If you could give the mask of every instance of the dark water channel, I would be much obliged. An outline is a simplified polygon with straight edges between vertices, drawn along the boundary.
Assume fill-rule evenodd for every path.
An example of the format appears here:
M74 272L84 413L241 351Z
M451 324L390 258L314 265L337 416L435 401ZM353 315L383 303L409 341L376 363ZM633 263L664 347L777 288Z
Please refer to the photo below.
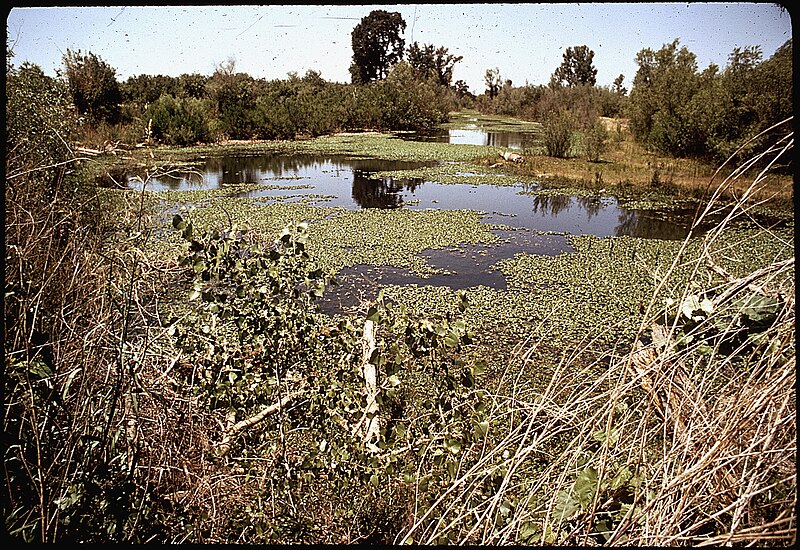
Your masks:
M358 266L343 270L337 277L340 283L326 297L323 309L338 310L375 295L380 285L416 283L463 288L479 285L505 289L505 278L492 266L500 260L513 257L515 253L557 254L572 251L566 234L589 234L601 237L626 235L645 238L682 239L688 234L693 212L634 210L625 208L612 197L592 198L536 194L537 186L529 187L513 181L507 186L480 184L480 175L462 174L475 179L475 183L445 184L418 178L369 177L379 171L399 171L429 166L436 163L356 159L344 156L267 154L258 156L207 157L195 172L148 181L147 188L152 191L219 188L231 184L252 183L265 184L267 188L238 195L268 204L280 201L308 201L312 205L348 208L473 210L483 212L483 222L512 227L516 230L493 230L502 239L500 244L457 247L425 251L422 255L431 266L447 272L423 279L403 269L371 266ZM448 132L448 140L473 139L477 142L480 136ZM136 187L142 184L131 178L128 185ZM514 147L511 136L502 146Z

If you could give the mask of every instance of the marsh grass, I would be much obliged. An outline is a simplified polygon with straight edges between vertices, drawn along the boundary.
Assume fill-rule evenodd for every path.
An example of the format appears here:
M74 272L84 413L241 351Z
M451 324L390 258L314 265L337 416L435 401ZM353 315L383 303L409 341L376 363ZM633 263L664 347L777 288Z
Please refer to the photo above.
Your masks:
M625 338L610 347L597 337L564 350L545 387L530 386L519 373L537 369L538 347L547 347L548 335L520 343L518 358L508 364L506 389L491 396L490 426L495 435L491 442L465 451L459 476L429 509L417 511L409 527L397 536L396 542L494 544L645 545L793 545L796 541L796 381L794 244L763 226L762 231L784 251L776 256L762 255L762 265L750 272L734 274L721 265L735 253L719 243L764 200L769 184L766 168L744 186L745 166L725 178L714 190L696 219L696 225L723 205L723 197L737 196L733 209L704 236L687 238L646 308L645 319L631 345ZM689 269L705 288L686 282L676 311L665 315L662 292L676 270ZM763 155L767 167L780 160L793 144L791 135ZM701 239L700 247L689 247L690 239Z

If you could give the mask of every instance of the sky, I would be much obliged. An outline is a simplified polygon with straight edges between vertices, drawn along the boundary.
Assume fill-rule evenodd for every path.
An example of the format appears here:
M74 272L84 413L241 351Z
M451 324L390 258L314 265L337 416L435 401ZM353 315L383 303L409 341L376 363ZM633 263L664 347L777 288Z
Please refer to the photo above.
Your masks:
M486 69L499 69L502 80L510 79L514 85L547 84L567 48L586 44L593 52L598 85L609 86L621 73L628 90L637 70L636 54L644 48L657 50L676 39L696 56L700 72L712 63L724 68L733 49L759 46L765 60L792 36L791 15L778 4L757 2L661 3L556 3L376 4L220 5L104 6L13 7L7 13L7 46L14 51L13 66L27 61L37 65L47 74L54 77L67 50L95 54L115 70L119 82L140 74L178 76L185 73L212 74L216 67L233 59L236 70L256 78L285 79L290 71L302 76L311 68L328 81L349 82L352 57L351 32L361 19L376 9L400 12L407 25L403 36L407 46L414 42L446 47L449 53L464 57L455 67L453 80L464 80L474 94L483 93Z

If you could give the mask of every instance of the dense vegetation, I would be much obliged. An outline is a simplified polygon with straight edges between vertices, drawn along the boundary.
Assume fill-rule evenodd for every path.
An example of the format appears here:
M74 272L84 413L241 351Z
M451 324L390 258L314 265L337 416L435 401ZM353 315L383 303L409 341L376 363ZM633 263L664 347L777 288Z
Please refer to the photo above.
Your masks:
M486 71L490 91L474 99L451 77L456 58L442 48L412 43L407 58L351 84L325 82L317 72L276 81L257 80L224 63L212 75L144 76L117 84L112 67L92 54L66 53L64 79L47 77L36 65L7 66L4 316L4 527L15 540L51 542L144 542L345 543L368 542L582 544L792 543L796 532L795 346L793 225L755 231L746 223L762 178L746 185L724 220L700 240L646 243L637 239L575 237L575 253L552 258L524 254L500 264L511 292L390 288L355 317L323 316L315 306L332 282L330 264L348 253L370 258L390 242L412 241L420 249L486 238L475 216L457 213L364 210L346 216L301 205L280 205L259 218L256 206L213 194L192 210L189 199L98 187L93 178L116 156L79 157L77 147L120 143L185 145L229 139L290 139L344 130L432 128L463 104L542 121L544 149L551 158L570 157L579 133L584 157L596 162L610 144L597 117L628 114L635 139L660 151L715 159L791 114L791 42L764 63L755 49L732 54L732 67L696 74L692 55L674 43L657 52L639 52L640 69L629 97L619 81L611 91L594 86L590 50L570 48L548 87L500 85L499 70ZM792 151L785 123L741 154L776 146L760 163L780 168ZM158 147L124 151L143 166L143 180L163 170ZM709 199L706 214L721 206L722 190L741 175L735 172ZM307 140L313 148L341 141Z

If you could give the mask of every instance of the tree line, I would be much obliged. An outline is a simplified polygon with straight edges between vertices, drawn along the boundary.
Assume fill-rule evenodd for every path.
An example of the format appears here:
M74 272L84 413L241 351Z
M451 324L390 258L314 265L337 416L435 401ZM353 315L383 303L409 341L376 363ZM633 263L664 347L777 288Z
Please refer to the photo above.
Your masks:
M658 50L644 49L636 55L637 70L628 93L621 73L611 86L597 86L593 51L584 45L567 47L548 84L514 86L511 80L503 80L499 67L487 69L484 79L486 90L478 96L470 92L464 80L453 81L454 67L464 58L451 54L446 47L414 42L407 47L402 35L407 25L399 13L374 9L351 32L352 58L350 83L328 82L314 69L301 76L291 71L285 79L261 80L237 71L233 59L219 65L212 75L184 74L178 77L139 75L118 83L114 68L94 54L69 51L63 56L64 81L73 104L87 125L113 133L124 142L150 141L179 145L234 139L290 139L350 130L427 130L446 120L449 111L466 108L552 124L566 124L564 132L589 131L597 126L598 117L627 118L635 140L647 148L668 155L703 158L719 162L776 123L792 115L792 41L788 41L765 61L758 46L734 49L725 68L713 64L699 73L696 56L676 40ZM34 68L26 64L16 70L9 66L10 77ZM760 145L757 139L747 150Z

